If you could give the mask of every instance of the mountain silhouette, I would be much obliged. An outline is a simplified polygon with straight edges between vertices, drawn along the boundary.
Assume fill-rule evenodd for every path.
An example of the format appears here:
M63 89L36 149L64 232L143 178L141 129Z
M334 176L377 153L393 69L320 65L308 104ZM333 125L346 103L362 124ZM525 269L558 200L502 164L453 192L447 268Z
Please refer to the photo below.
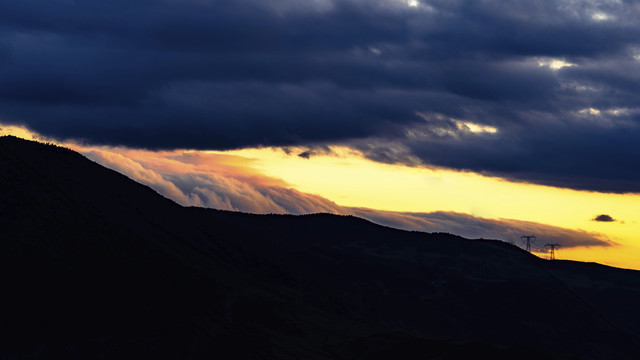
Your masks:
M253 359L466 359L473 357L499 359L637 359L640 332L640 272L581 262L542 260L510 244L494 240L468 240L451 234L411 232L380 226L356 217L324 214L303 215L258 215L180 206L147 188L68 149L7 136L0 138L0 280L1 287L0 350L1 358L54 358L103 359L178 358L191 359L230 358Z

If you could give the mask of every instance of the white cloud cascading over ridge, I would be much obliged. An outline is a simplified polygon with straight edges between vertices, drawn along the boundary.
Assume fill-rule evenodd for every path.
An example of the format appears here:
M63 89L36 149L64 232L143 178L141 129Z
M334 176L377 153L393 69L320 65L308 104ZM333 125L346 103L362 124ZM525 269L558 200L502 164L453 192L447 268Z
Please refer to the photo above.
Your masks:
M276 180L263 178L255 174L247 176L247 168L230 166L225 158L210 157L199 159L200 155L173 153L166 154L140 153L135 154L142 160L137 161L112 149L89 149L81 152L90 159L104 166L114 169L135 180L149 186L165 197L169 198L184 206L196 206L261 214L271 213L300 215L320 212L362 217L375 223L400 229L430 232L446 232L470 238L495 239L517 243L522 233L534 233L551 242L561 242L565 248L585 246L611 246L615 244L602 235L532 222L509 219L488 219L455 212L410 213L341 206L332 201L317 195L304 193L291 188ZM200 165L203 160L209 161L206 172L188 172L195 169L189 165ZM174 166L168 167L163 161L162 157L171 161ZM224 170L217 174L216 160ZM161 159L149 159L149 154L153 154ZM185 164L184 170L175 164Z

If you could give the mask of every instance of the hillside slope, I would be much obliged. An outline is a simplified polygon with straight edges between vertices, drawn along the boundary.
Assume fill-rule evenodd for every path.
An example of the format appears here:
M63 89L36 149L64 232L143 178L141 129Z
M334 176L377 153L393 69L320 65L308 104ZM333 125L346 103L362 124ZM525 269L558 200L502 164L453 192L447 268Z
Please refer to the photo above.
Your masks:
M3 285L1 332L13 335L0 339L0 356L104 358L211 358L277 359L290 358L321 359L434 358L459 359L483 355L495 358L580 358L584 359L635 358L640 336L640 315L631 307L640 301L640 272L574 262L541 260L511 245L497 241L468 240L452 235L409 232L379 226L358 218L323 214L303 216L254 215L180 206L120 174L100 166L70 150L4 136L0 140L0 279Z

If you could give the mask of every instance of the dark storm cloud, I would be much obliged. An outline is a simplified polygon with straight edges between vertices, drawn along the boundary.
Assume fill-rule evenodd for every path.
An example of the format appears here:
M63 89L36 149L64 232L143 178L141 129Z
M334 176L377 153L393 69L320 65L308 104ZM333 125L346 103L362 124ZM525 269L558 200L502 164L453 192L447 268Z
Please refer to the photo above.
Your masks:
M221 149L269 145L282 146L345 143L363 150L368 157L381 161L424 164L471 171L549 185L600 191L640 192L640 126L640 5L623 1L422 1L418 7L401 0L281 0L273 1L163 0L113 1L25 0L0 2L0 122L24 124L48 136L139 147Z

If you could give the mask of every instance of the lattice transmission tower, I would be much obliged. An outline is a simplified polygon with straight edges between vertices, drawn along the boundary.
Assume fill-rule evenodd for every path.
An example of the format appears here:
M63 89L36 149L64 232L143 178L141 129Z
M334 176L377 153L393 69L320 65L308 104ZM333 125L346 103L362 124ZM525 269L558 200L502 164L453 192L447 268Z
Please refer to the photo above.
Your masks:
M559 248L561 245L557 243L551 244L550 245L549 243L545 245L545 247L550 249L548 251L549 253L549 260L554 260L556 259L555 254L555 250Z
M532 235L524 235L520 237L525 245L526 251L531 252L531 245L536 242L536 237Z

